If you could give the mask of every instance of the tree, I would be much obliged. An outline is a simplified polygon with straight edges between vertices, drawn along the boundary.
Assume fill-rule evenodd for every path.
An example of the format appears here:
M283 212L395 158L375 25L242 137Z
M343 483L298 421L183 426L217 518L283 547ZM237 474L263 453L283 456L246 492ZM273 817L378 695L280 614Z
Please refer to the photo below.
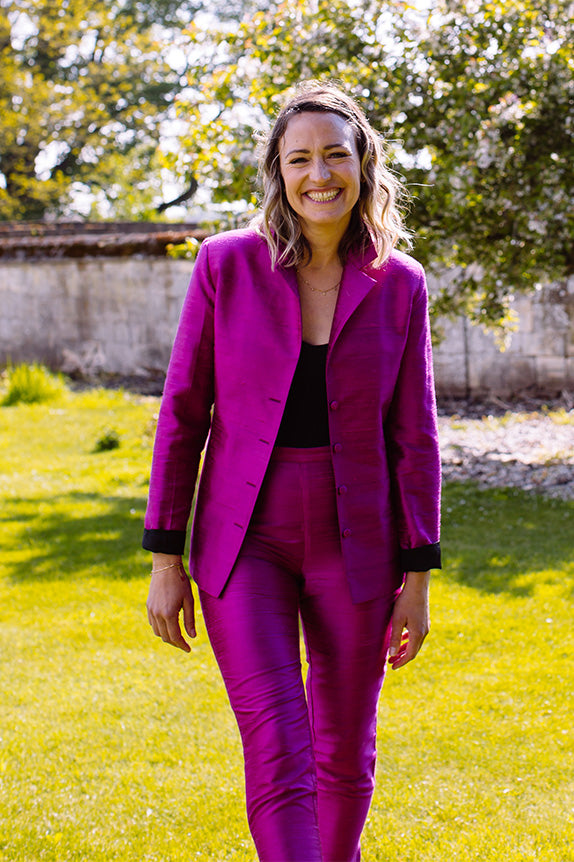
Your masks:
M574 64L570 48L574 40L573 6L565 0L533 4L526 0L439 0L428 16L406 2L396 3L286 0L254 15L231 33L227 26L214 31L207 51L204 32L188 28L189 49L204 58L190 71L188 95L180 100L180 113L191 121L173 168L192 172L212 189L215 200L255 202L256 161L253 134L276 109L279 92L303 78L338 78L359 98L373 123L388 139L395 167L410 188L413 198L409 222L417 234L415 254L433 272L451 271L448 285L434 299L435 313L466 313L472 320L497 327L509 322L508 310L511 293L574 273L574 225L571 191L574 186Z
M0 0L0 185L0 219L38 219L48 214L60 215L74 210L74 194L92 195L112 211L150 209L154 196L162 196L158 177L162 166L156 156L163 122L168 117L181 84L182 69L175 69L168 61L168 39L157 23L181 29L199 7L195 2L177 3L173 0L105 0L88 6L79 0Z
M572 198L574 183L574 64L571 50L574 34L573 6L565 2L448 2L427 23L408 52L425 60L407 67L402 92L404 117L399 117L395 128L407 152L420 153L426 148L432 159L431 167L410 171L409 180L426 184L418 196L415 213L425 240L424 255L428 260L453 269L456 274L453 285L436 298L436 309L469 311L476 321L504 320L511 291L532 288L538 283L565 278L574 272L574 220Z

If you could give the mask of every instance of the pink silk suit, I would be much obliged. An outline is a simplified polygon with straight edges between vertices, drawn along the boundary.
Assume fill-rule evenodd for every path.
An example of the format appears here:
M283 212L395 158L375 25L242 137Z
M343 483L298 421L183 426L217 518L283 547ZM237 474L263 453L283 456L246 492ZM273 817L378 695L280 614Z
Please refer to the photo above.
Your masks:
M190 550L190 569L199 589L207 629L237 718L244 746L248 818L261 862L358 862L359 842L374 787L377 702L384 674L389 618L404 572L438 566L440 471L425 279L419 263L395 251L380 270L369 266L375 252L349 258L344 269L327 353L326 372L330 446L306 450L273 449L301 347L301 314L295 271L279 267L272 271L266 242L253 230L225 233L204 242L196 263L172 353L158 425L145 527L153 549L182 552L202 450L209 437L197 498ZM302 622L309 664L305 698L299 656L299 615Z

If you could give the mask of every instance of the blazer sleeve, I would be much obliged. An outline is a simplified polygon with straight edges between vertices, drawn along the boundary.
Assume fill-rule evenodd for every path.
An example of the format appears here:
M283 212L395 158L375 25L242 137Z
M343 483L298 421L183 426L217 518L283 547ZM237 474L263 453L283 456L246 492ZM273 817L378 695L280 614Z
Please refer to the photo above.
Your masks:
M182 310L168 368L158 421L152 463L149 494L144 526L143 548L153 551L178 554L183 553L187 529L199 468L201 453L205 445L211 422L211 409L214 398L214 309L215 291L209 271L208 252L208 240L200 248Z
M441 566L440 547L440 496L441 468L432 362L432 353L427 291L424 273L421 269L417 286L413 293L406 342L390 408L385 421L385 435L395 515L401 552L402 571L424 571Z

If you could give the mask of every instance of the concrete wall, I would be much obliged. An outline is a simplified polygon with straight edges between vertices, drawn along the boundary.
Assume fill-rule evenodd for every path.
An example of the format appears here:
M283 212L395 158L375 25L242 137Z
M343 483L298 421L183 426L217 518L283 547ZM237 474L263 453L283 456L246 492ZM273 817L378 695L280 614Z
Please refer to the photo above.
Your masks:
M153 257L125 257L119 258L67 259L48 261L0 261L0 362L40 361L67 371L82 370L88 373L107 372L124 375L134 375L165 368L183 300L193 266L192 261Z
M0 363L37 360L68 372L109 373L132 376L161 371L166 367L181 306L193 266L191 261L145 256L28 261L0 261ZM494 337L468 325L466 321L442 322L447 337L435 351L435 369L438 393L445 396L497 395L503 397L526 394L550 397L574 387L574 278L562 287L552 286L531 296L518 298L515 303L520 325L505 353L499 351Z
M469 325L466 319L437 322L444 330L445 338L434 352L435 373L438 393L445 396L493 395L503 397L526 395L555 396L574 388L574 277L564 284L549 286L535 293L516 297L513 308L518 318L518 328L512 335L505 350L501 351L493 333L486 333L479 327Z

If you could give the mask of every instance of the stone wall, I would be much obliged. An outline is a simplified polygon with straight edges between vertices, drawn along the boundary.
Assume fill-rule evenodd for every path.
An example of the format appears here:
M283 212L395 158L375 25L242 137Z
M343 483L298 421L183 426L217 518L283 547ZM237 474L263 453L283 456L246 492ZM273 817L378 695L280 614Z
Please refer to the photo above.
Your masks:
M143 256L139 257L91 258L30 261L0 261L0 362L39 361L68 372L78 370L93 374L104 372L123 375L139 375L165 369L183 300L193 266L192 261Z
M36 360L68 372L106 373L130 376L159 373L166 367L178 317L193 265L191 261L170 259L162 256L133 256L43 260L0 260L0 363ZM438 393L443 396L511 396L530 395L553 397L574 388L574 278L562 287L552 286L533 295L516 299L515 306L520 325L505 353L499 351L494 338L462 320L441 323L447 336L435 352L435 369Z
M533 294L516 296L512 307L517 316L517 329L512 335L506 349L501 350L493 333L486 333L479 327L469 325L466 319L438 322L446 335L434 352L435 373L438 393L444 396L497 396L502 397L531 396L552 397L574 390L574 277L562 285L551 285Z

